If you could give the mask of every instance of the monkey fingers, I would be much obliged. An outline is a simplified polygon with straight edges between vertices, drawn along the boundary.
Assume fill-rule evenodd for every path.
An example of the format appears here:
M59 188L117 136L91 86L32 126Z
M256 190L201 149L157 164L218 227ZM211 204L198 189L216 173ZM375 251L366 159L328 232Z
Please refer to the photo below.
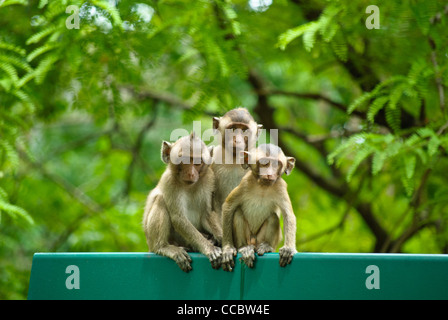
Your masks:
M234 260L234 256L235 256L237 252L235 248L227 246L226 245L223 249L222 258L222 264L223 270L228 271L233 271L234 265L235 265Z
M264 242L263 242L256 248L257 254L261 256L265 254L263 253L273 252L274 250L268 243Z
M239 251L242 255L242 258L241 258L248 267L253 268L255 257L254 245L249 245L239 249Z
M176 253L173 257L174 260L177 264L184 272L188 272L192 270L191 264L192 260L191 258L185 250L180 250L180 251Z
M291 263L292 260L294 255L297 251L293 248L287 247L283 247L279 249L280 262L279 260L280 264L281 267L285 267L286 265Z
M213 247L214 249L207 255L214 269L219 269L221 265L222 259L222 252L221 248L217 247Z

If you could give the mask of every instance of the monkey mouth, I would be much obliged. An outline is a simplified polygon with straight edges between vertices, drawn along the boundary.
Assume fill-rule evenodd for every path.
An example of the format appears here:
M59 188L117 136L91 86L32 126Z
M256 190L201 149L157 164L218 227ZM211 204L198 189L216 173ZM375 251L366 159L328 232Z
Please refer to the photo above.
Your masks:
M241 145L235 146L235 144L232 148L233 156L238 156L243 151L248 151L248 149L247 145Z
M195 184L196 181L187 180L183 180L184 184L188 185L192 185Z
M261 185L268 186L272 186L276 181L276 179L269 179L263 178L259 178L258 181Z

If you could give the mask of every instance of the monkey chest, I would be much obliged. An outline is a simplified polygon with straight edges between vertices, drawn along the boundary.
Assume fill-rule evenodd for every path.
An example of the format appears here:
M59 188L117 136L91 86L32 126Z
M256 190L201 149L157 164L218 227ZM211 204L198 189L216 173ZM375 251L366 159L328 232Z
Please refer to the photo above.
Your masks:
M188 219L197 229L201 229L201 225L202 216L207 213L207 210L210 210L211 205L204 201L203 197L193 197L188 198L187 196L184 200L185 214ZM211 199L211 194L210 197Z
M218 193L222 195L222 201L224 201L227 196L232 190L238 186L241 181L242 177L246 174L246 170L245 170L239 165L222 165L217 169L216 174L217 185Z
M250 230L254 233L256 233L265 221L269 218L272 213L278 214L278 210L274 202L268 197L248 197L241 207L244 216L249 225Z

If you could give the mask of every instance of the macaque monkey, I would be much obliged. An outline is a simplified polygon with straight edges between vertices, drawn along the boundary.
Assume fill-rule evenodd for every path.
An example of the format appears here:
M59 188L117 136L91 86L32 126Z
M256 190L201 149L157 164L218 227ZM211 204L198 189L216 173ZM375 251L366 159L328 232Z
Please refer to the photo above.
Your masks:
M296 219L287 190L287 184L281 177L283 173L289 176L295 164L295 159L291 157L286 157L280 148L272 144L263 144L251 152L244 151L244 161L243 166L250 166L250 170L246 174L239 185L230 193L222 207L223 229L223 255L222 260L223 270L232 271L234 264L234 257L238 252L242 254L242 259L248 267L253 267L255 256L255 252L259 255L274 251L278 245L282 237L280 225L280 211L283 215L285 239L284 246L279 250L280 266L284 267L292 261L293 255L297 253L295 244L296 234Z
M144 212L143 225L149 250L156 253L173 259L183 271L187 272L191 270L191 259L187 252L192 250L201 252L208 257L214 269L220 268L222 251L203 235L208 233L220 244L222 240L222 230L220 218L212 209L212 195L214 188L214 175L209 165L211 161L211 153L202 140L195 136L194 131L191 135L183 137L171 144L163 140L162 145L162 160L167 163L167 167L156 187L149 193Z
M247 173L248 169L241 166L242 162L241 151L248 151L256 147L255 146L258 134L258 130L262 128L262 125L257 125L253 118L247 109L243 108L237 108L227 112L223 117L213 117L213 129L220 133L221 141L221 145L214 147L212 168L215 174L216 184L213 200L213 208L221 217L222 206L227 196L234 188L238 186L243 176Z

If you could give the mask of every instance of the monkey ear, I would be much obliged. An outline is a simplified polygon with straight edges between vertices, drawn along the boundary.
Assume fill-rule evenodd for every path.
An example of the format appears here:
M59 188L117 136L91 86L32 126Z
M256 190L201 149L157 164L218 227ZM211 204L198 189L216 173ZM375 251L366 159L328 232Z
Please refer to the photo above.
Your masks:
M213 117L213 129L216 130L219 128L219 123L221 119L220 117Z
M172 144L166 141L163 141L162 144L161 157L163 162L165 163L169 163L170 161L170 155L172 147Z
M257 126L257 130L256 137L259 137L261 133L262 128L263 130L263 126L262 124L258 124Z
M285 174L288 175L290 174L295 165L295 158L293 157L288 157L286 158L287 162L286 165Z
M247 169L249 166L250 153L247 151L243 151L239 154L242 154L243 162L241 165L243 169Z

